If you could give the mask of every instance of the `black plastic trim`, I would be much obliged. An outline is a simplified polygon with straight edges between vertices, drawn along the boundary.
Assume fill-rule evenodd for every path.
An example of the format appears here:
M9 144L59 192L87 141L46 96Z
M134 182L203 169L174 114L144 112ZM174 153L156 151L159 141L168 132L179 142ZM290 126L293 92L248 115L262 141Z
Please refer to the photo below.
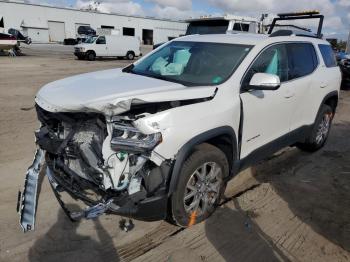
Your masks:
M228 135L231 137L233 146L234 146L233 151L234 152L232 162L233 163L232 170L230 170L230 177L233 176L233 171L236 169L234 164L237 163L237 159L238 154L237 149L237 140L235 132L232 127L226 126L222 126L224 127L219 127L208 131L197 136L193 138L184 145L179 151L177 155L173 170L169 187L168 195L170 196L176 189L180 174L181 169L185 161L189 156L195 146L205 142L216 137L223 135Z
M150 221L155 221L164 220L167 215L167 208L168 198L167 194L157 196L147 198L137 203L136 205L130 201L124 206L117 210L110 213L131 218L138 220L152 222Z
M277 139L255 150L247 156L240 160L239 167L239 171L243 170L251 166L256 164L270 156L279 150L285 147L290 146L298 142L303 142L309 135L312 130L313 124L308 126L303 126L289 133L284 135Z
M317 116L319 113L321 109L322 105L324 105L327 100L333 97L337 97L335 98L339 99L339 95L338 91L333 91L329 93L324 97L323 101L322 99L322 104L321 102L319 109L315 118L315 122L317 117ZM336 108L334 108L334 113L336 110ZM337 108L337 105L336 106Z

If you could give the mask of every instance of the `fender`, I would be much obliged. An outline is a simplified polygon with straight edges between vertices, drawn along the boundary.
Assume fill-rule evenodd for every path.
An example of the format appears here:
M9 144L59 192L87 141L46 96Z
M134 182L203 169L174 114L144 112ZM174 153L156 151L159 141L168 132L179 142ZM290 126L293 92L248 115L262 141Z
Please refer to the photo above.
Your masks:
M319 111L318 109L314 122L316 121L317 117L318 116L322 106L329 98L333 97L337 97L339 100L339 92L337 91L333 91L329 93L324 97L324 98L321 103L319 107ZM336 109L337 105L338 104L336 104L334 112Z
M229 135L231 138L234 146L233 151L234 152L232 162L232 166L229 177L232 177L233 171L237 169L236 166L238 153L237 150L237 140L235 132L232 127L228 126L222 126L224 127L219 127L205 132L196 136L190 140L184 145L181 148L178 152L175 163L173 167L169 189L168 194L169 196L176 190L182 166L185 161L191 153L194 147L209 140L222 135Z

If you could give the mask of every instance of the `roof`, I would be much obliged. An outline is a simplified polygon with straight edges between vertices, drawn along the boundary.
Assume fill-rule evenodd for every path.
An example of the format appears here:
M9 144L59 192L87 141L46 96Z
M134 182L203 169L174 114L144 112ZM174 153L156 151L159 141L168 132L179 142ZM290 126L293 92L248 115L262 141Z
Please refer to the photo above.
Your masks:
M296 41L303 42L311 42L316 44L323 43L329 43L322 39L316 38L297 36L287 36L269 37L269 35L264 34L242 33L236 33L234 34L221 34L199 35L190 35L179 38L175 40L188 41L204 42L223 43L237 44L248 45L252 45L254 46L260 44L265 45L272 44L278 42Z

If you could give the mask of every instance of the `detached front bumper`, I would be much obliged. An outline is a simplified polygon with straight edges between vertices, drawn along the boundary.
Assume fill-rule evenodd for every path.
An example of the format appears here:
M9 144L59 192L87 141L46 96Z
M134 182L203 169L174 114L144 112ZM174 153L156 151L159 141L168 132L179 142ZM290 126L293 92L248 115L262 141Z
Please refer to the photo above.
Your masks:
M20 224L24 232L31 231L29 230L34 230L35 225L35 221L37 200L37 196L38 180L41 167L44 157L44 150L38 149L35 154L35 156L32 164L27 171L25 178L25 180L23 192L19 192L18 197L17 210L20 215Z

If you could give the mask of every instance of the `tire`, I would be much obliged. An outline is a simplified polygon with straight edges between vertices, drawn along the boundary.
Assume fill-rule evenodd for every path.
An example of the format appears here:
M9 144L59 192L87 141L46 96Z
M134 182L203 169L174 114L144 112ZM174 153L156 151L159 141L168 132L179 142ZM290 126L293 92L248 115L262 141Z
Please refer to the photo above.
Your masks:
M322 148L325 144L328 138L333 118L334 114L333 110L330 106L326 105L322 105L321 109L317 117L311 132L310 136L306 139L304 143L298 143L297 146L301 150L309 152L313 152L317 151Z
M182 227L187 227L202 222L214 212L224 192L225 187L224 178L228 176L229 172L229 167L227 159L224 153L216 147L209 144L202 144L195 147L193 152L184 163L180 173L180 177L178 182L177 189L170 198L170 207L169 212L170 222ZM200 177L203 179L206 183L200 182ZM201 176L206 173L208 176ZM212 173L209 171L218 171Z
M94 52L90 51L89 51L86 56L87 60L92 61L94 61L96 58L96 54Z
M134 52L130 51L126 54L126 58L129 60L134 60L135 56Z

